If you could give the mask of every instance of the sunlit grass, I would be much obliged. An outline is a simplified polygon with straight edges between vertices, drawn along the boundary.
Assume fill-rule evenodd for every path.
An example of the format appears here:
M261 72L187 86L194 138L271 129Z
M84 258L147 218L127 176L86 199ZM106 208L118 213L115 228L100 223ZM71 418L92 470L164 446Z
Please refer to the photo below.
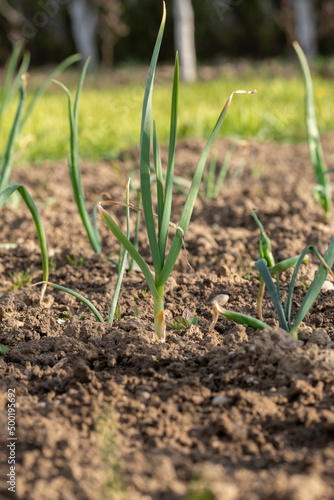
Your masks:
M213 122L216 118L217 107L222 106L226 95L236 88L257 88L258 95L247 101L240 100L234 103L234 112L229 115L219 136L229 137L256 138L260 140L272 140L296 142L306 138L304 126L304 91L302 78L293 77L289 79L277 78L226 78L222 77L211 81L203 81L190 85L180 85L180 100L178 124L178 140L193 137L208 137ZM139 141L142 100L144 92L144 80L142 84L111 85L97 90L93 88L84 88L82 93L79 118L79 143L81 156L94 159L115 157L121 151L138 145ZM41 99L29 120L22 131L16 155L16 161L39 163L66 157L68 153L68 132L67 99L54 85ZM332 112L334 101L334 88L330 81L317 77L314 81L316 111L320 132L334 129L334 116ZM156 88L154 95L154 108L158 110L156 123L161 145L168 143L171 82L162 81ZM4 126L4 138L9 132L11 120L9 116ZM16 103L12 104L9 115L14 113Z

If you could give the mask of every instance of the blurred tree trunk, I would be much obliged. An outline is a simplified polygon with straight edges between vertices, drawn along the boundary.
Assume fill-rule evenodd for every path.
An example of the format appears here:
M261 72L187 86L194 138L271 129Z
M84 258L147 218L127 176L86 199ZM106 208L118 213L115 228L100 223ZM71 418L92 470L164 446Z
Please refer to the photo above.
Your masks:
M98 7L89 0L72 0L67 6L70 17L73 36L77 50L83 55L83 64L90 55L91 59L89 66L89 70L92 71L96 70L99 66L99 60L97 40L98 11Z
M123 6L119 0L93 0L100 10L100 14L98 30L99 39L101 43L101 63L103 66L111 68L113 63L114 48L119 38L128 34L129 30L128 26L122 21Z
M297 40L303 49L307 57L313 59L317 53L317 38L316 15L313 0L292 0L292 4L295 14L295 32Z
M9 22L10 24L15 26L19 26L22 22L23 15L16 9L10 6L8 2L8 0L0 0L0 14L6 18Z
M196 80L196 56L194 30L195 32L194 23L194 13L191 0L174 0L174 8L173 12L174 18L174 34L175 48L179 51L180 63L180 76L182 80L188 83L192 82Z

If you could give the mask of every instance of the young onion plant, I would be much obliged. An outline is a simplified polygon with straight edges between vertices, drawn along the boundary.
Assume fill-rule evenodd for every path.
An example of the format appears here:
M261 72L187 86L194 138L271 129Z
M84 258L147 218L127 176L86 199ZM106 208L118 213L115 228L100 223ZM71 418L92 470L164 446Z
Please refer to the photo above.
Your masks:
M71 94L68 88L60 82L54 81L57 84L66 92L68 99L69 120L70 132L70 151L68 159L69 171L74 198L80 216L86 231L89 240L92 247L95 252L100 254L102 251L98 226L97 223L97 201L90 217L85 199L85 195L82 183L79 162L78 131L79 105L80 98L90 58L88 58L84 65L80 78L74 102L73 102ZM124 271L127 263L127 251L124 255L122 246L121 245L118 262L116 259L108 259L115 263L119 272L119 276L123 276ZM134 242L135 249L138 245L138 236L140 215L141 211L138 211L135 229ZM131 258L128 264L130 270L134 269L134 260ZM109 315L109 321L112 325L114 313ZM130 180L126 192L126 196L129 197L129 192ZM117 305L113 303L119 292L115 292L112 304ZM115 307L112 305L111 310Z
M55 81L66 93L68 98L68 103L70 130L70 153L68 158L69 170L73 193L76 205L91 245L93 249L96 253L101 253L101 246L98 228L96 222L96 218L93 213L92 221L89 215L86 204L84 191L81 179L79 164L78 139L78 124L79 102L82 89L85 77L90 59L88 58L83 68L80 79L74 102L73 104L71 93L68 88L63 84L61 82Z
M163 175L156 127L154 122L152 135L152 101L154 77L166 20L166 11L165 6L163 2L163 14L149 70L144 97L141 126L140 147L140 169L141 193L145 223L154 269L154 275L142 257L103 206L104 202L98 203L98 209L103 219L106 224L137 264L143 273L152 294L154 303L154 323L155 331L161 342L165 341L166 333L164 306L164 297L165 285L173 269L184 242L184 240L198 193L203 172L211 146L223 122L234 93L252 93L256 91L236 91L231 94L226 103L211 134L198 163L179 223L176 225L171 223L172 195L174 172L179 86L178 80L179 72L178 55L176 55L172 93L169 151L165 179ZM155 216L152 200L150 167L151 145L153 145L153 156L156 180L157 200L157 216ZM166 249L169 226L174 226L175 233L171 246L167 255ZM157 217L157 231L155 222Z
M16 140L20 131L30 116L38 101L45 91L54 76L79 60L82 56L78 55L70 56L59 64L45 79L35 92L29 104L25 110L26 92L28 77L27 71L30 61L30 55L26 51L23 55L21 64L15 76L16 67L21 53L22 47L19 43L14 48L8 63L2 87L0 93L0 127L5 112L17 91L19 89L19 98L13 123L2 159L2 165L0 173L0 193L9 185L12 172L14 153Z
M280 327L288 332L296 341L298 338L298 328L320 293L323 284L330 272L333 277L334 275L330 268L334 265L334 237L330 243L324 258L320 254L314 246L310 245L303 250L298 258L289 286L287 298L284 305L282 301L279 283L279 267L284 261L277 265L276 276L276 285L272 277L272 268L268 267L268 263L266 258L262 258L255 263L261 277L267 287L278 316ZM292 302L293 294L297 277L300 267L305 261L306 256L309 251L313 253L321 263L320 267L307 292L293 322L292 319ZM212 300L213 320L210 327L210 331L214 329L218 319L219 313L234 322L262 330L266 328L272 328L268 324L258 319L251 316L227 310L223 307L227 302L229 298L227 295L219 295Z
M298 327L305 317L317 298L321 290L323 284L330 272L333 277L334 275L330 268L334 265L334 238L332 238L324 258L323 258L315 247L311 245L307 246L301 253L295 267L289 287L287 299L283 308L280 292L278 274L276 275L277 281L276 286L273 280L271 273L268 268L265 259L261 259L255 263L258 270L267 287L279 318L279 323L281 328L289 332L294 339L298 340ZM307 292L294 320L292 322L292 300L296 279L300 268L309 250L315 255L321 263L320 267Z
M314 97L311 73L309 67L306 56L297 41L293 45L300 62L304 77L306 94L305 101L306 125L310 157L316 178L317 183L313 191L314 198L322 207L327 218L331 216L332 196L332 188L325 161L318 129L314 104Z
M265 260L269 271L272 276L275 276L290 269L296 265L300 256L295 256L284 260L276 264L272 251L271 242L268 236L256 214L254 209L251 214L260 230L260 235L259 250L260 258ZM258 295L257 300L257 313L260 320L263 321L262 308L262 303L265 290L265 282L260 274L260 286ZM306 254L302 263L306 264L308 260L308 256Z

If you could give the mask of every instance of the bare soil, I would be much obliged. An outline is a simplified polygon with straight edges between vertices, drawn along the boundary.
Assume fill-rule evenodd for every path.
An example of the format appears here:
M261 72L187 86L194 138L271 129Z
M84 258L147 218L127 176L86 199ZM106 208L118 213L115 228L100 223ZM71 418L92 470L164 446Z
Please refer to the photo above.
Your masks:
M166 309L170 321L187 310L198 317L198 324L181 331L168 328L166 344L160 344L154 334L152 298L142 275L132 270L125 275L119 303L121 316L112 326L100 323L80 301L50 287L41 306L39 300L40 288L11 287L21 271L28 272L34 283L41 279L41 260L34 226L25 204L1 208L1 243L12 243L12 248L0 247L0 343L8 347L7 355L0 357L0 391L2 442L0 459L2 487L0 498L14 498L6 483L8 472L7 390L16 389L16 498L24 500L86 500L90 499L173 500L334 500L334 291L322 292L301 327L299 342L278 328L277 317L267 296L264 301L264 318L274 329L261 332L220 319L214 332L208 333L212 318L210 301L216 294L229 294L229 309L256 316L256 298L259 284L254 262L258 257L259 232L249 212L254 208L271 237L276 262L296 254L311 243L324 254L333 235L334 221L324 221L321 208L311 198L314 179L306 144L296 146L252 143L247 154L239 147L232 156L232 172L217 199L198 198L186 240L186 246L166 286ZM106 318L116 278L116 268L105 256L118 254L118 244L100 220L104 256L94 254L90 247L73 200L65 161L42 168L17 168L13 180L24 184L37 201L46 229L51 265L50 280L78 291L90 299ZM138 150L128 152L112 163L82 164L82 177L90 208L101 192L109 192L113 199L123 201L127 177L138 164ZM195 139L178 145L176 168L179 175L185 176L194 171L204 143ZM294 298L294 311L298 308L319 264L312 258L301 271ZM329 167L334 164L334 135L323 137ZM185 198L182 193L176 193L172 219L177 224ZM140 233L140 249L146 260L151 263L144 226ZM230 142L220 139L214 147L221 162ZM124 210L121 206L112 213L124 226ZM285 294L291 273L286 273L280 284ZM167 150L161 151L166 161Z

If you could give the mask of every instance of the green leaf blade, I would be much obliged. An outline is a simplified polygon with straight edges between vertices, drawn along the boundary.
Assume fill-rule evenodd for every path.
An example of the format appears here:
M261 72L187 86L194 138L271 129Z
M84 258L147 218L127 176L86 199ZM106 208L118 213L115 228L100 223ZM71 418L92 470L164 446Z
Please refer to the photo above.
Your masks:
M269 292L275 308L279 317L279 321L281 328L289 332L289 327L285 315L280 297L277 292L277 288L275 284L272 279L271 274L267 266L266 262L267 261L263 258L258 261L254 264L260 273L261 277L265 283Z
M43 281L43 283L65 292L73 296L82 302L89 308L99 321L103 323L104 321L102 316L92 303L90 301L80 294L70 289L54 283L46 281Z
M18 61L22 48L22 44L16 44L13 49L12 53L9 59L4 78L0 94L0 124L1 122L2 116L10 101L13 95L13 91L15 92L16 89L13 84L11 89L11 84Z
M89 63L91 58L89 57L88 57L83 67L80 78L77 90L73 108L73 114L76 128L77 126L78 128L78 121L79 103L82 90Z
M329 272L329 271L322 263L319 269L306 294L302 304L300 307L293 324L291 331L296 335L297 329L299 325L303 320L317 298L321 290L323 284ZM334 264L334 238L332 238L326 253L324 257L324 260L330 269Z
M22 79L20 83L19 94L19 101L7 144L3 159L3 163L0 175L0 192L4 190L9 184L11 175L14 155L15 143L17 137L20 129L21 125L22 114L25 102L26 94L26 82Z
M42 221L40 215L36 206L31 196L28 191L23 185L20 184L11 185L0 193L0 206L4 204L7 199L17 190L26 204L33 218L35 225L39 242L41 252L43 273L43 281L48 281L49 275L49 268L47 248L46 238L44 229Z
M108 323L112 326L119 296L127 261L128 252L124 247L122 254L118 274L114 291L110 307L108 319ZM126 237L130 242L130 210L129 205L130 199L129 201L130 179L127 184L126 193L126 210L127 232Z
M284 260L277 263L272 267L269 267L269 270L272 276L276 275L277 273L280 274L290 269L296 265L300 257L300 255L298 255ZM306 264L308 259L306 255L304 255L304 257L302 261L303 264Z
M97 254L101 253L101 245L97 226L94 222L94 209L93 212L93 224L90 218L87 208L86 203L83 185L82 184L79 163L78 138L78 112L79 100L85 76L89 62L88 58L82 71L75 99L74 105L73 105L71 93L67 87L63 84L61 82L55 81L65 92L68 98L68 106L70 133L70 152L68 161L70 178L72 186L73 194L76 205L83 224L85 228L88 238L93 249Z
M327 169L323 152L317 122L314 104L314 96L311 72L305 55L302 49L298 43L294 41L293 45L300 62L304 77L306 95L305 98L306 125L309 150L311 162L316 176L318 187L317 193L319 197L319 201L327 217L329 217L331 213L331 204L332 206L331 195L332 190L330 180L327 173Z
M142 116L140 142L140 168L141 190L144 215L151 252L156 275L160 272L161 266L161 260L155 226L152 204L150 173L150 158L151 136L152 112L152 100L154 76L163 35L166 19L166 12L165 5L163 2L163 14L161 23L154 49L150 65L144 96Z
M158 224L158 232L160 235L164 203L163 180L161 159L159 145L155 123L153 121L153 153L155 170L157 186L157 202Z
M154 298L160 298L156 288L153 276L148 266L144 260L129 240L124 234L107 211L99 203L98 208L103 220L111 231L118 240L128 252L138 265L143 273L152 294Z
M163 267L170 220L171 216L172 201L174 173L177 126L178 104L179 73L178 54L176 56L174 74L172 94L171 114L170 127L169 147L167 168L165 188L164 202L162 219L159 234L159 249L161 257L161 267Z
M228 319L236 323L249 326L255 328L262 330L265 329L271 329L272 327L264 322L258 319L248 315L228 310L222 309L224 310L220 310L220 314L221 314Z
M256 213L255 210L251 210L251 215L256 223L260 230L260 246L259 244L260 252L260 257L265 259L269 268L274 267L275 265L275 261L272 253L270 240L266 233L262 224L258 218Z

